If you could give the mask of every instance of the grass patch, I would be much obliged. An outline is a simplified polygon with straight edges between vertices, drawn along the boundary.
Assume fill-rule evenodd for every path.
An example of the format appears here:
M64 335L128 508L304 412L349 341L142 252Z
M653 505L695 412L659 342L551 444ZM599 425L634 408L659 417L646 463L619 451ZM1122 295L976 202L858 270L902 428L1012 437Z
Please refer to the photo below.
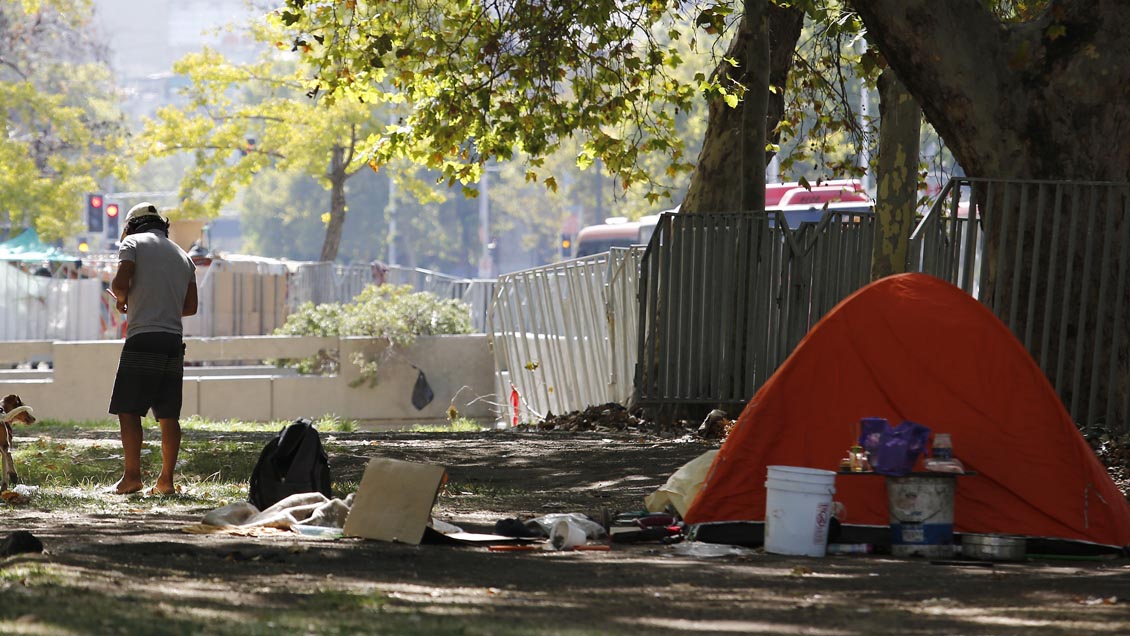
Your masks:
M414 425L408 429L413 432L480 432L485 428L472 420L465 418L458 418L446 424L427 425L421 424Z
M181 421L182 430L224 432L264 432L277 433L294 421L249 422L234 420L225 420L219 421L202 419L198 416L191 416ZM332 432L353 432L359 429L356 421L344 419L332 415L328 415L313 420L314 427L323 433Z
M114 511L125 505L138 508L165 506L217 507L247 497L250 476L265 444L291 421L251 422L232 420L209 420L192 415L182 420L182 438L177 467L177 483L183 492L174 498L108 497L103 491L120 479L123 459L117 420L73 421L41 420L34 425L17 427L13 454L22 483L37 487L30 507L43 510ZM341 498L356 491L364 463L357 460L351 442L337 443L328 439L327 434L346 434L357 431L357 422L334 417L326 417L315 421L316 428L323 433L323 443L330 456L334 473L333 494ZM143 418L142 474L147 485L154 480L160 469L160 430L155 418ZM411 430L428 432L477 431L482 429L471 420L459 419L450 426L416 427ZM334 456L350 459L333 467Z
M52 586L61 584L63 580L62 576L48 565L37 563L22 563L0 569L0 584L16 584L27 587L38 586Z
M29 427L16 424L15 430L16 436L29 435L53 437L65 437L97 432L112 432L116 435L120 429L116 417L97 420L86 420L82 421L41 419ZM223 432L263 432L276 433L292 422L279 420L267 422L232 420L210 420L193 415L180 419L182 431ZM312 420L315 426L320 432L353 432L358 430L357 422L331 415ZM155 431L159 430L156 420L147 416L143 421L143 429Z

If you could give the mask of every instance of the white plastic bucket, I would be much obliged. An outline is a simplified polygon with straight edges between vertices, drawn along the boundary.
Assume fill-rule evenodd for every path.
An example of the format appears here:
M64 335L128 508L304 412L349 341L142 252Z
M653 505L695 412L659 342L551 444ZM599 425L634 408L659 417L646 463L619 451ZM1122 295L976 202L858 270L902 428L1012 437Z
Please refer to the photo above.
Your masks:
M783 466L768 466L767 492L764 537L764 548L767 552L784 555L814 556L823 557L826 551L828 531L833 512L833 503L835 472L826 470Z
M772 465L768 467L768 479L776 481L792 481L822 485L828 484L834 477L835 473L831 471L825 470L788 466Z

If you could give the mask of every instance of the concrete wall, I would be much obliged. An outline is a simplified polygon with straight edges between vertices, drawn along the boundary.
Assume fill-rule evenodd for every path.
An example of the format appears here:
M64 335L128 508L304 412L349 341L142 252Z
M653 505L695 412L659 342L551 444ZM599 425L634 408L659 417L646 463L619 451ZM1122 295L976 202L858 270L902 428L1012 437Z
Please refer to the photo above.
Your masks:
M186 338L186 365L182 416L197 415L216 420L233 419L256 421L290 420L300 416L317 417L330 415L367 424L404 424L444 420L448 408L453 405L461 416L479 420L493 420L494 369L485 334L421 337L411 347L388 349L387 343L366 338L329 338L274 336L217 338ZM37 417L62 420L105 420L122 341L47 342L0 342L0 363L12 364L35 360L51 360L54 369L16 369L0 371L0 394L17 393L35 409ZM305 357L322 350L338 350L343 369L337 376L300 376L263 366L240 368L237 364L258 364L267 359ZM381 360L376 386L361 381L359 368L350 361L358 352ZM423 410L417 410L410 401L418 374L422 369L436 397Z

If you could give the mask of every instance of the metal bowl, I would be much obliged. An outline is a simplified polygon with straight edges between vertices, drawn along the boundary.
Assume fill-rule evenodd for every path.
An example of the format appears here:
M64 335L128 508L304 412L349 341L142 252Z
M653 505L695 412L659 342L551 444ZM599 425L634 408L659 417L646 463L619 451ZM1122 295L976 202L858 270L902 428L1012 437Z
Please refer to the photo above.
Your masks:
M991 561L1020 561L1025 559L1026 549L1026 539L1021 536L986 534L963 534L961 542L961 552L964 557L972 559Z

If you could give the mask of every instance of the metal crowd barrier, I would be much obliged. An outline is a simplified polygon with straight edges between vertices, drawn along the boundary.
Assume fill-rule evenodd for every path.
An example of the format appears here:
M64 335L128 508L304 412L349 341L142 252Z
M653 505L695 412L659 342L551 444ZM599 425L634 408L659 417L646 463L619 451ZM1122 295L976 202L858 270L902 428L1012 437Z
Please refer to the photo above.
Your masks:
M606 316L609 332L610 374L608 382L609 400L627 405L633 396L635 367L638 357L638 328L639 322L638 299L640 267L644 250L644 246L634 246L630 248L613 248L610 253L610 274L606 292Z
M625 373L633 364L630 342L634 340L632 319L623 317L636 312L633 300L639 248L623 249L499 276L489 317L488 332L495 358L501 398L509 397L512 386L518 393L523 420L578 410L594 405L620 401L632 392ZM499 400L507 405L499 413L509 420L508 400Z
M104 300L109 300L98 280L58 277L36 273L29 263L14 261L0 262L0 341L53 340L82 340L99 338Z
M784 361L813 324L842 299L868 282L874 229L873 216L825 213L819 222L790 227L782 212L664 214L643 258L640 276L639 360L634 381L639 404L662 418L671 416L679 406L739 409Z
M1015 334L1043 370L1078 425L1116 432L1130 432L1130 340L1126 327L1130 314L1130 184L975 179L961 178L951 180L911 236L910 269L929 273L954 283L986 304ZM993 250L986 249L986 232L996 232L1000 239Z

